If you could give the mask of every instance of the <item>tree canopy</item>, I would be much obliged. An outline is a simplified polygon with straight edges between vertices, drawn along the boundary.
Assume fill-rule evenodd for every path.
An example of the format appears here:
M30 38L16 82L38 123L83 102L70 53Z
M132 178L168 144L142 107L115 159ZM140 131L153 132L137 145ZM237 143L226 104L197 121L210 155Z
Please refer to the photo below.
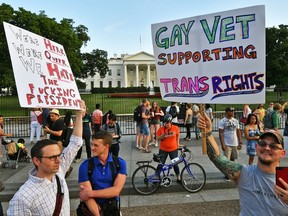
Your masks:
M0 88L12 87L15 83L12 68L9 52L3 25L3 21L7 22L24 29L49 39L63 45L69 61L73 73L76 78L84 78L90 75L95 75L98 71L102 76L105 75L108 69L107 65L108 63L107 56L107 52L102 50L94 50L90 53L81 54L81 48L86 45L90 38L88 35L88 28L83 25L74 26L75 22L71 19L64 18L58 23L55 18L49 18L45 13L45 11L41 11L37 14L28 11L23 8L19 8L19 10L15 10L9 5L3 3L0 7L0 59L1 57L0 66ZM87 60L86 56L90 56ZM97 58L99 59L92 59Z
M278 88L279 87L287 87L288 79L287 73L288 63L288 25L279 25L279 28L274 27L272 28L266 28L266 85L268 86L276 84Z

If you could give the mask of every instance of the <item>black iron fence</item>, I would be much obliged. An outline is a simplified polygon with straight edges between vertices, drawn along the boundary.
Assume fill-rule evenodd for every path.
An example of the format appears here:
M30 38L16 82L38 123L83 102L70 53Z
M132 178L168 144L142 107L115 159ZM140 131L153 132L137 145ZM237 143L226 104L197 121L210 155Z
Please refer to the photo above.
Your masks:
M4 120L4 131L7 133L12 133L14 138L15 137L29 137L30 135L30 117L24 116L26 117L5 117ZM121 129L123 135L135 135L136 133L136 125L133 119L133 114L120 114L118 115L117 116L117 120L120 125ZM218 131L218 124L221 118L223 118L226 112L220 111L213 113L214 118L212 128L213 131ZM282 129L284 128L284 121L286 118L286 116L282 115L279 118L279 128ZM241 115L242 115L242 111L235 111L235 118L240 119ZM185 127L181 124L179 125L181 133L185 133L186 131ZM192 132L196 131L195 130L194 126L191 131ZM240 125L241 129L243 129L243 125ZM181 119L179 119L179 122L181 122Z

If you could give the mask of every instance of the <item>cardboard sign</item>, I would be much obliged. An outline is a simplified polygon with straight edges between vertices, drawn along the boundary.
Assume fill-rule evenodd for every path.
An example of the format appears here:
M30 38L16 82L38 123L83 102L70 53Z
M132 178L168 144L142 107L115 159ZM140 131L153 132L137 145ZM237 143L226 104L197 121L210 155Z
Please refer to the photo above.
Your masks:
M255 6L246 8L227 11L161 23L152 24L152 39L157 70L162 98L167 101L202 103L219 104L242 104L257 104L265 102L265 12L264 6Z
M5 22L3 22L13 68L20 105L22 107L40 107L55 108L76 109L80 109L80 95L63 46L48 39Z

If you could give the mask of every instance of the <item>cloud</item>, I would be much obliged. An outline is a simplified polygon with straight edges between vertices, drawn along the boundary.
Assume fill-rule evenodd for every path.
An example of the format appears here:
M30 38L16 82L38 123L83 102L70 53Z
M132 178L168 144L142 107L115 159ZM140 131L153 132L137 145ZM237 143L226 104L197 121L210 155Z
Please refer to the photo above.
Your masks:
M106 26L104 29L105 32L108 33L112 33L118 31L121 27L122 25L123 27L124 23L123 21L117 21L119 22L111 23L111 24Z

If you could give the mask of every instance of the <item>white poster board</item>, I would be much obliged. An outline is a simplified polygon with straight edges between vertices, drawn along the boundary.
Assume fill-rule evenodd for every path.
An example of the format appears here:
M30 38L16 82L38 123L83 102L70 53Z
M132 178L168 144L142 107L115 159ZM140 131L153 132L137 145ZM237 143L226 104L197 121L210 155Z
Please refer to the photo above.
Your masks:
M154 53L162 99L168 101L220 104L256 104L265 103L265 7L262 5L216 13L155 24L152 25L152 37Z
M48 39L5 22L3 22L11 59L20 105L22 107L40 107L70 109L80 109L80 95L63 46Z

